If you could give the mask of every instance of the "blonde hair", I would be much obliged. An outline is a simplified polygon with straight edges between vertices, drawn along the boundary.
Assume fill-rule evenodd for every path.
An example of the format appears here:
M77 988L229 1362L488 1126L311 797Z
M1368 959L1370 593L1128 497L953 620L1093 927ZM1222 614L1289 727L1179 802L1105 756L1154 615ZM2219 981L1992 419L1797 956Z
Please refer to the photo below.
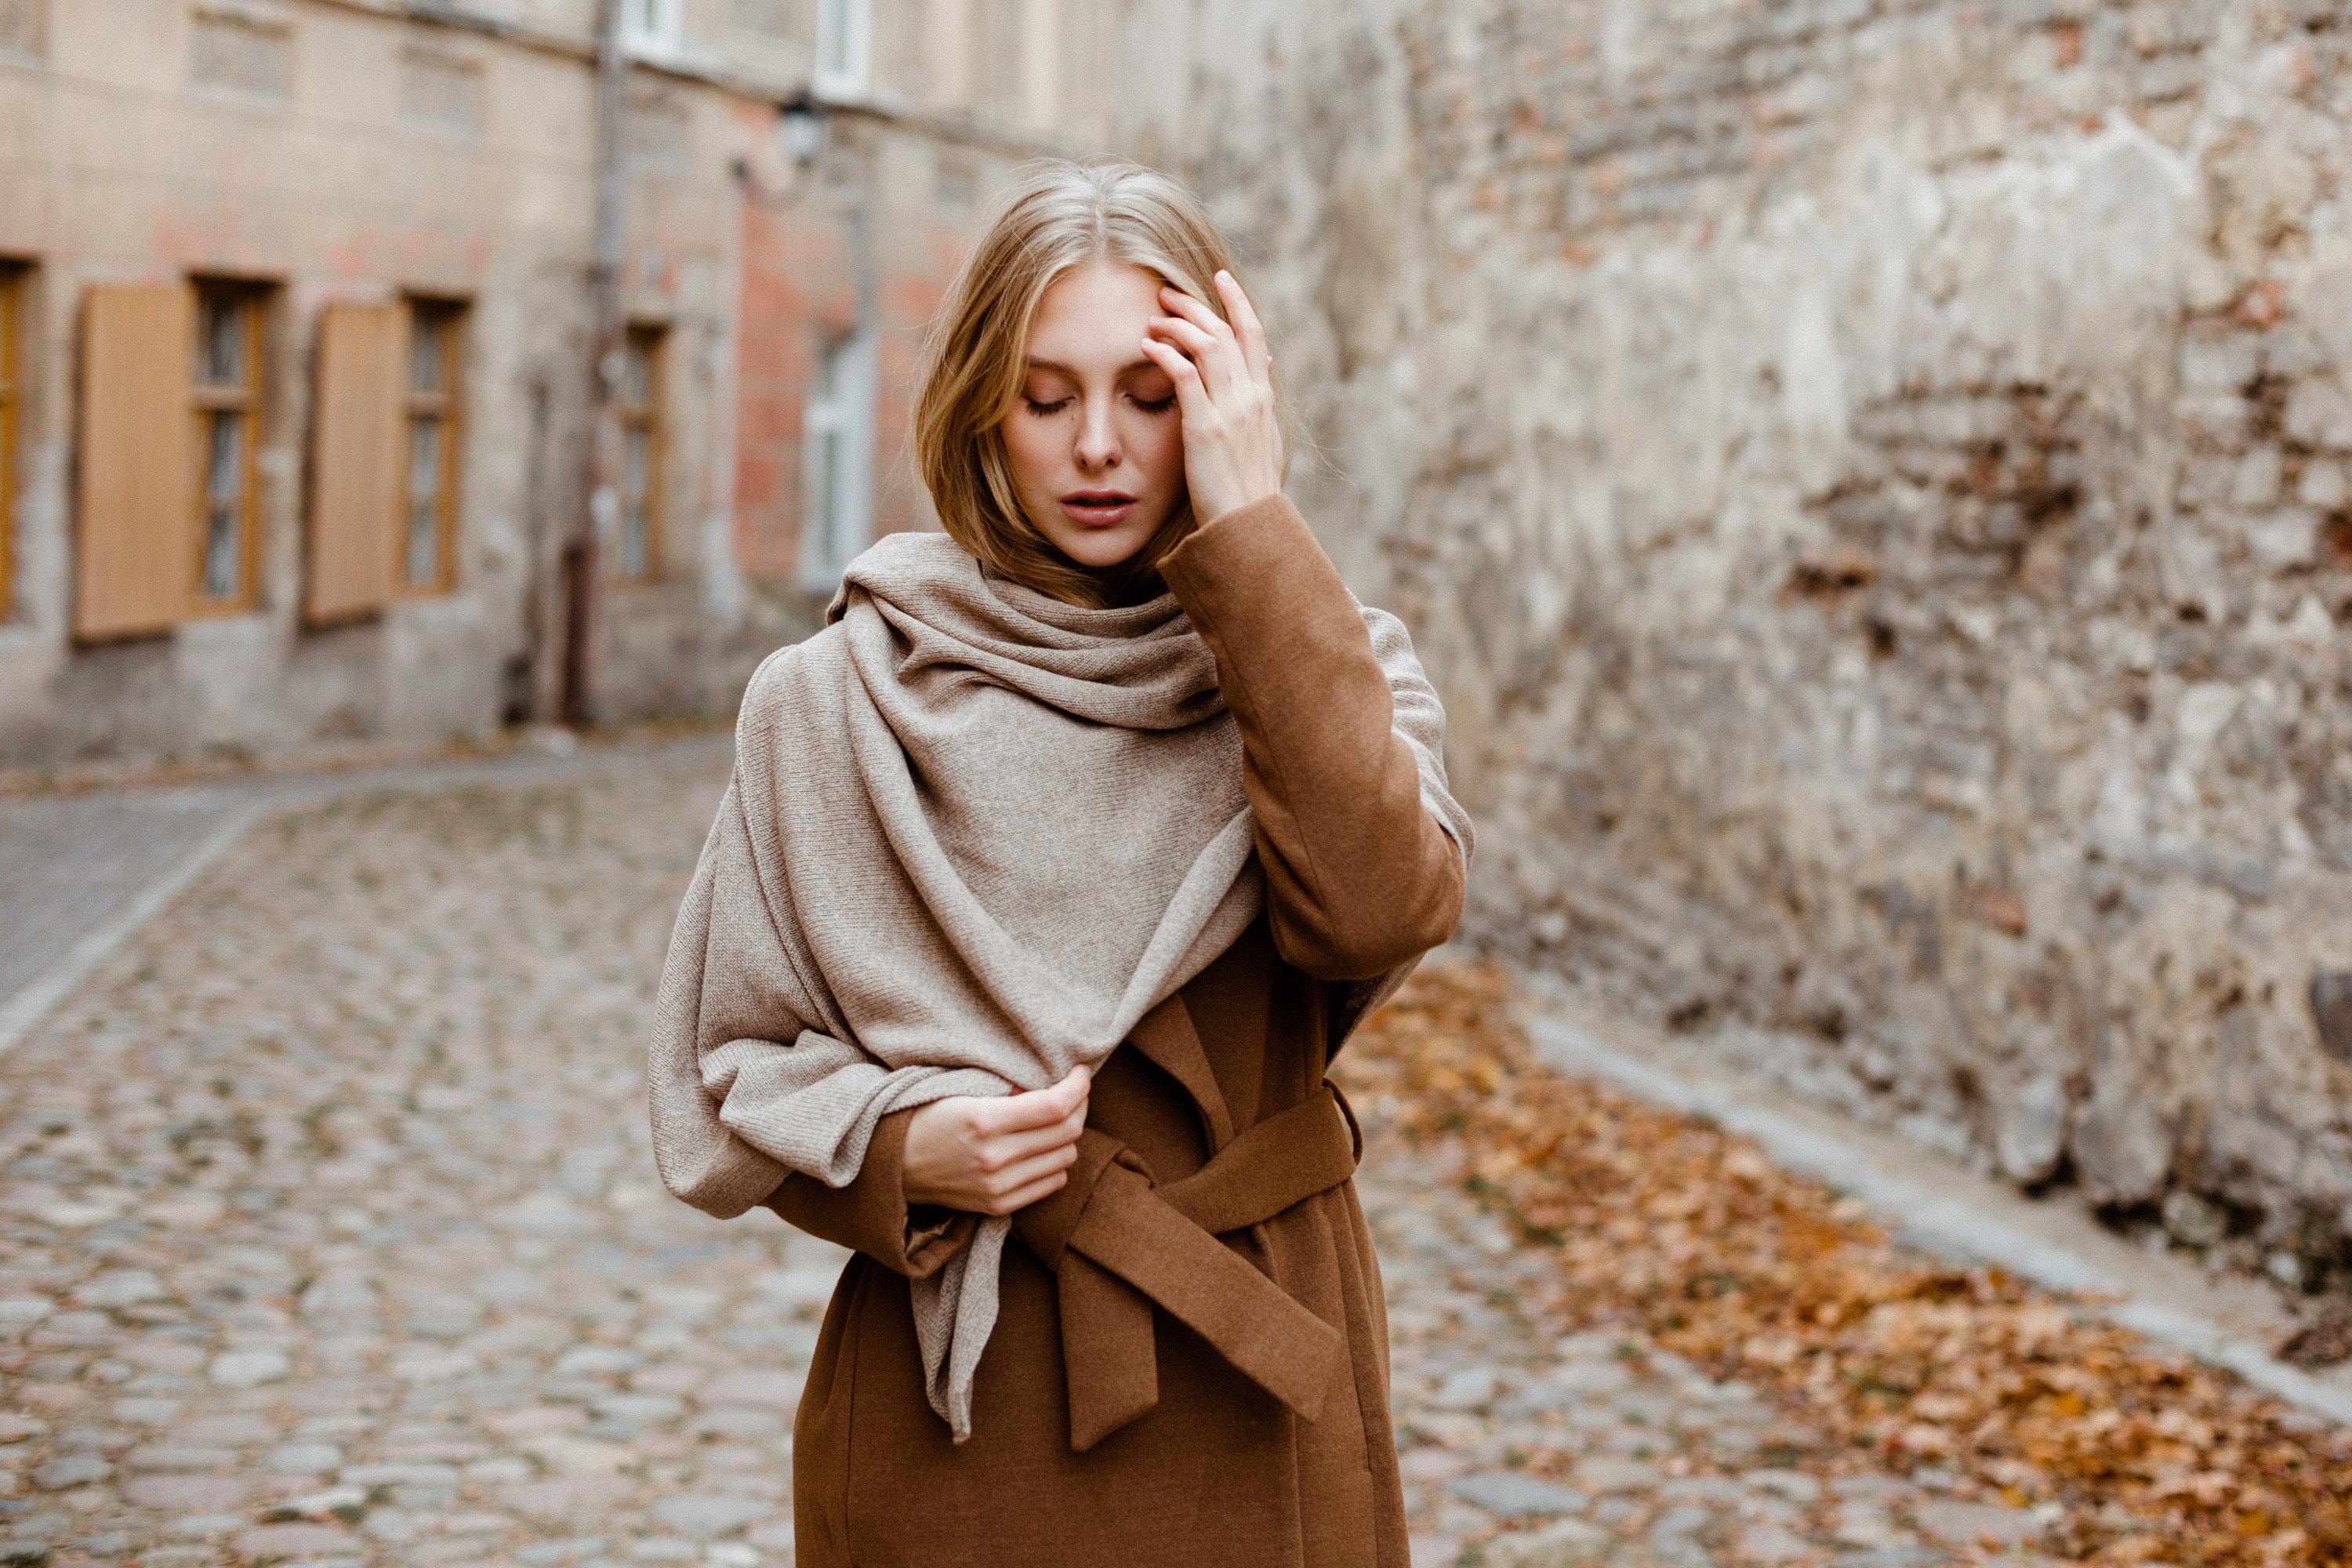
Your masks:
M998 201L982 237L957 274L926 342L918 376L913 420L914 458L946 531L993 573L1067 603L1096 606L1132 601L1158 591L1157 563L1195 526L1189 502L1177 508L1157 535L1119 567L1097 571L1074 563L1053 545L1024 510L1011 472L1001 428L1023 385L1028 337L1039 303L1051 286L1067 272L1098 259L1139 267L1225 315L1213 279L1233 266L1225 244L1196 196L1170 176L1132 163L1046 161L1026 164Z

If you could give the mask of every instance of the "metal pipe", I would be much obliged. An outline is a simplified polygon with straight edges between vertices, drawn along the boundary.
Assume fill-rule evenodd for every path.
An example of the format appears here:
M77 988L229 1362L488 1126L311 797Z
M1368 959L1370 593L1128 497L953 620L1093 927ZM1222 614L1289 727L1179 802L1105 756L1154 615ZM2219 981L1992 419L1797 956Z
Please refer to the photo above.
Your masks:
M595 114L594 247L590 285L593 336L590 386L591 430L586 505L565 552L566 621L562 713L567 724L592 724L599 716L595 677L601 540L618 527L622 433L619 403L627 348L625 291L625 139L630 64L624 48L624 0L599 0Z

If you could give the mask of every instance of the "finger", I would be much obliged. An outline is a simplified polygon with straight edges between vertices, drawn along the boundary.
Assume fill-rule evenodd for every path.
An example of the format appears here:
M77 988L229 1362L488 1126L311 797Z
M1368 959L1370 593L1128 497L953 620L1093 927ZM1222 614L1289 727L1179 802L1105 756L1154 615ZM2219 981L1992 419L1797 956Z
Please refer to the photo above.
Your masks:
M1043 1194L1066 1184L1068 1171L1075 1163L1075 1150L1064 1150L1025 1163L1019 1168L983 1182L977 1195L987 1213L1007 1213Z
M983 1134L1000 1134L1050 1125L1064 1119L1087 1098L1087 1081L1075 1071L1051 1089L1028 1091L985 1101L975 1110L974 1124Z
M1154 339L1145 339L1140 346L1147 358L1168 374L1175 387L1188 442L1208 430L1215 423L1215 410L1194 361L1171 345Z
M1088 1097L1093 1072L1091 1068L1081 1065L1073 1067L1057 1083L1044 1090L1034 1091L1045 1100L1060 1106L1065 1111L1083 1108Z
M1045 1178L992 1201L980 1212L994 1215L1007 1215L1051 1195L1067 1184L1067 1172L1055 1172Z
M1234 323L1207 302L1181 290L1163 287L1160 298L1164 310L1171 315L1181 317L1209 334L1219 342L1238 345Z
M1221 270L1216 274L1215 282L1253 374L1262 377L1272 363L1266 335L1254 307L1236 279L1227 271Z
M1193 359L1196 363L1208 368L1219 347L1218 340L1202 329L1182 318L1164 316L1151 320L1150 330L1156 336L1176 347Z
M999 1194L1019 1189L1052 1174L1066 1172L1076 1163L1077 1152L1074 1145L1066 1145L1042 1152L1003 1171L988 1184Z
M1087 1066L1076 1066L1056 1084L1044 1092L1050 1100L1061 1105L1083 1125L1089 1097L1093 1069Z
M1085 1130L1085 1109L1083 1105L1052 1125L983 1136L971 1148L971 1159L983 1174L1007 1170L1043 1152L1071 1146Z
M1159 298L1163 309L1169 314L1180 316L1213 333L1221 328L1230 330L1229 325L1214 308L1201 299L1171 286L1162 286Z
M1195 353L1213 394L1222 395L1226 386L1254 378L1250 363L1231 323L1204 302L1172 288L1162 288L1160 300L1172 316L1180 317L1208 336L1213 346L1206 353Z

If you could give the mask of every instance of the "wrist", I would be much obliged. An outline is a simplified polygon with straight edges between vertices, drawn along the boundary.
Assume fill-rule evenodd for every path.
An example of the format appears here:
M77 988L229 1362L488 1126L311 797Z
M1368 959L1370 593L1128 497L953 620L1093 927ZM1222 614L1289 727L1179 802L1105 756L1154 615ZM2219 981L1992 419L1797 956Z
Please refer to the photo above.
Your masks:
M1260 490L1236 490L1230 495L1215 497L1213 509L1195 504L1195 522L1197 527L1205 527L1228 516L1249 509L1281 494L1280 486L1276 486Z
M908 1116L900 1163L901 1199L908 1205L937 1205L941 1202L940 1194L931 1180L932 1133L937 1125L940 1108L946 1102L935 1101L914 1110Z
M1213 511L1203 512L1196 509L1196 528L1202 528L1279 497L1283 493L1278 486L1234 501Z

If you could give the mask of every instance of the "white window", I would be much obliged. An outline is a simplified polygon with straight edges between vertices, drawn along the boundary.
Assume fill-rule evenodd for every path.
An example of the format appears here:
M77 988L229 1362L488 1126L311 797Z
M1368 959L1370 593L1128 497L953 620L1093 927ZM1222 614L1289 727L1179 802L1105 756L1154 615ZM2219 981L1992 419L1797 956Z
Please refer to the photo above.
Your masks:
M677 55L683 43L683 0L622 0L623 46L630 54L658 58Z
M801 555L803 584L812 591L827 591L837 584L845 566L869 544L873 533L877 339L869 331L835 343L825 353L804 415L804 523Z
M818 0L815 63L813 86L820 97L847 100L862 99L869 93L871 74L871 0Z

